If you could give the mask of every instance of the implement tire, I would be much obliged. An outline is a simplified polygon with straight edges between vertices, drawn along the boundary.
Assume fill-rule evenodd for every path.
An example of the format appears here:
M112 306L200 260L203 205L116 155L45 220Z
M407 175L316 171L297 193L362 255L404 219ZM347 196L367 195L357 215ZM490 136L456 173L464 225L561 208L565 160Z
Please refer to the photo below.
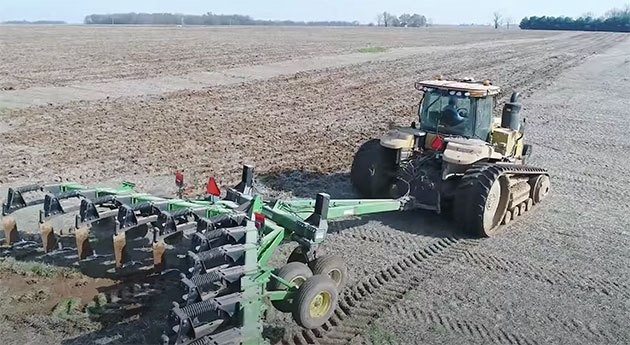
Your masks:
M309 264L314 275L326 275L336 282L338 291L341 291L346 285L348 278L348 269L342 257L335 255L324 255L317 258Z
M330 318L337 306L339 296L336 284L329 276L323 275L316 275L306 280L300 287L296 296L293 301L293 317L296 323L300 326L307 329L313 329L322 326Z
M353 185L362 196L369 198L389 198L390 190L395 172L396 151L381 146L379 139L372 139L361 146L354 157L351 170L351 180Z
M307 279L313 276L312 272L306 264L299 262L290 262L279 269L274 273L279 277L290 282L299 288ZM288 313L292 311L292 300L285 300L281 301L272 301L273 306L278 310L285 313ZM268 288L273 291L282 290L286 290L289 288L276 280L272 280Z

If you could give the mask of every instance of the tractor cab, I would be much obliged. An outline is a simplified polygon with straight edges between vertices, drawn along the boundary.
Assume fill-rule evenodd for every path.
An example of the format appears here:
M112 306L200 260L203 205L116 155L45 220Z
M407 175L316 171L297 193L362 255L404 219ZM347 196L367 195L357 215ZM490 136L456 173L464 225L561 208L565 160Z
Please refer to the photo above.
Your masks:
M478 83L459 81L432 80L416 83L415 88L425 93L419 109L420 129L428 133L441 134L445 136L457 136L489 142L493 123L493 110L495 102L495 95L500 94L500 89L488 82Z
M518 160L522 162L529 148L523 145L523 130L520 114L521 107L518 93L514 93L509 102L505 104L502 117L494 117L494 111L497 96L501 93L501 88L491 85L490 81L476 82L468 80L451 81L438 79L416 82L415 88L424 93L419 108L419 124L414 123L409 127L401 127L391 130L380 138L381 146L398 152L397 156L400 161L428 151L440 151L444 156L445 162L465 166L484 160L494 161L509 160Z

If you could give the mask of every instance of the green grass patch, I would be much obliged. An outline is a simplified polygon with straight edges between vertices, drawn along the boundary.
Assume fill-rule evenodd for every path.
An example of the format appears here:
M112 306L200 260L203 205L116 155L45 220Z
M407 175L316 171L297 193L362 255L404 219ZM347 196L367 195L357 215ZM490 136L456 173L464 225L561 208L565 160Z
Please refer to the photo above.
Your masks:
M70 298L63 300L59 303L55 307L52 313L52 316L57 319L66 320L72 320L81 319L87 317L86 313L82 312L82 304L80 298Z
M15 260L14 258L0 258L0 271L7 272L24 276L33 277L55 278L64 277L68 278L77 275L78 272L69 268L58 267L36 262L22 261Z
M384 52L388 49L381 47L368 47L364 48L360 48L358 51L361 53L379 53Z
M367 339L371 344L377 345L393 345L401 343L394 334L386 329L378 325L372 324L368 329L366 333Z

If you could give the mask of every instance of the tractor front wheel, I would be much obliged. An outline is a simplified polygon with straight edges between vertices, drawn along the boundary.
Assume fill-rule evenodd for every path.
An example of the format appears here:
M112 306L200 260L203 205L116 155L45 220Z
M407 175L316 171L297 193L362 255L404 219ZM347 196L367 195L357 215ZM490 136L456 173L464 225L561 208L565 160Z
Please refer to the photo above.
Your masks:
M339 296L336 284L329 276L323 275L315 275L305 281L300 287L296 296L293 301L293 317L296 323L303 328L312 329L322 326L332 315L337 306Z
M381 146L379 139L373 139L363 144L356 153L353 160L351 171L351 182L358 192L365 197L372 198L385 198L389 197L393 177L395 173L396 151Z

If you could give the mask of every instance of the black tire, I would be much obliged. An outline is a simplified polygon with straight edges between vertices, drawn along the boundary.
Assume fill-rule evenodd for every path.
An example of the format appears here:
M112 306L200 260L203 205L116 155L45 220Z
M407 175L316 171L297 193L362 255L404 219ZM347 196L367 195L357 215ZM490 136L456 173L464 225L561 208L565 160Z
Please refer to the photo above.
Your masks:
M296 262L300 262L305 264L309 264L309 260L307 256L304 252L302 248L303 247L298 246L292 251L287 260L287 263Z
M466 172L456 190L454 201L454 215L459 227L475 237L491 237L500 233L503 228L500 226L504 218L510 195L508 182L506 178L502 177L502 168L495 165L485 165L472 168ZM496 210L487 213L486 208L493 209L488 205L495 205L496 202ZM498 184L498 196L495 188L495 184ZM492 190L494 197L489 197Z
M390 193L390 189L396 169L395 165L396 157L396 151L381 146L379 139L372 139L361 146L354 157L351 170L351 180L353 185L362 196L369 198L388 198Z
M291 262L278 269L275 273L277 276L297 285L299 287L309 278L313 276L312 272L306 264L298 262ZM272 301L273 306L278 310L282 312L288 313L292 311L292 300L285 300L281 301ZM286 290L289 288L276 280L272 280L269 285L269 289L272 291L282 290ZM300 278L300 282L296 281Z
M526 163L529 159L532 153L533 149L532 145L530 144L525 144L523 145L522 154L522 164L526 164Z
M338 292L340 291L346 286L348 278L348 269L342 257L335 255L326 255L319 257L309 264L314 275L327 275L336 283Z
M313 329L321 326L330 318L337 306L339 296L336 284L330 277L323 275L315 275L302 284L296 296L293 301L293 317L296 323L300 326L307 329ZM320 312L314 314L311 308L311 303L321 308ZM322 300L318 305L317 300Z

